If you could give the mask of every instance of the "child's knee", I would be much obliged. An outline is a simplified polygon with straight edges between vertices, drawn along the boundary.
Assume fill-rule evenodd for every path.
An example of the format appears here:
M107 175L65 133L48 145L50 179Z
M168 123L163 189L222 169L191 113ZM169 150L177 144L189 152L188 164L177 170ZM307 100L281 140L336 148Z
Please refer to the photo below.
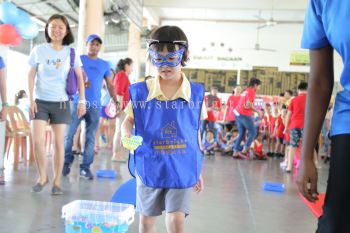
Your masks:
M170 224L170 226L178 228L178 227L182 228L184 224L185 218L185 214L183 213L178 212L174 213L168 213L167 216L167 221L169 226Z
M140 215L140 226L142 229L146 229L148 230L152 229L155 225L156 217L151 217Z

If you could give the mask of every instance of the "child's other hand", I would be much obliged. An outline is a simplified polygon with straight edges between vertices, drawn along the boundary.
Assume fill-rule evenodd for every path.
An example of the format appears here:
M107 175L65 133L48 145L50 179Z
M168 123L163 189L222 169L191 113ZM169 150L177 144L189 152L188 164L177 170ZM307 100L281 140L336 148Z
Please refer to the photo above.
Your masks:
M131 132L124 132L126 133L122 134L122 138L131 138L132 136Z
M202 175L201 174L197 183L193 188L194 190L197 194L201 192L202 190L203 192L204 187L204 183Z

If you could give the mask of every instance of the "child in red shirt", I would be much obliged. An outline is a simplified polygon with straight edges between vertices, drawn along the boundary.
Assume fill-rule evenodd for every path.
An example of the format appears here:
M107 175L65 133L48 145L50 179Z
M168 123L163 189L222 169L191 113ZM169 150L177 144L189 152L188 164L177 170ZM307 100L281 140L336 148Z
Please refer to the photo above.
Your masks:
M275 156L279 157L283 157L284 145L283 146L284 136L284 128L285 130L284 120L286 116L287 112L287 108L284 104L281 109L281 114L279 115L275 124L275 128L274 133L276 140L275 152Z
M116 126L113 141L113 152L112 161L119 162L124 162L127 160L129 152L121 145L121 126L123 122L126 117L126 115L123 110L127 105L129 101L129 90L130 82L128 76L132 73L133 69L133 61L129 57L124 59L120 59L118 63L118 73L115 75L114 82L116 96L119 103L119 105L117 109Z
M238 86L234 88L234 91L230 97L228 98L227 103L224 114L224 120L230 123L234 124L235 120L235 117L233 111L237 106L239 101L242 90L240 86Z
M294 97L291 102L288 108L288 111L286 119L286 125L289 125L290 133L290 146L288 154L288 162L286 172L291 172L297 148L298 148L302 138L304 125L304 120L305 108L307 89L307 82L301 82L298 87L298 96ZM285 131L286 134L286 128Z
M266 103L266 120L267 124L266 126L267 130L265 131L266 135L265 137L267 141L268 152L267 153L268 156L273 156L274 141L273 133L275 121L275 118L273 117L272 108L270 104L268 103Z
M263 146L264 148L263 141L263 134L262 134L259 132L252 145L251 146L251 154L252 154L254 159L262 160L266 160L267 158L266 154L263 153Z

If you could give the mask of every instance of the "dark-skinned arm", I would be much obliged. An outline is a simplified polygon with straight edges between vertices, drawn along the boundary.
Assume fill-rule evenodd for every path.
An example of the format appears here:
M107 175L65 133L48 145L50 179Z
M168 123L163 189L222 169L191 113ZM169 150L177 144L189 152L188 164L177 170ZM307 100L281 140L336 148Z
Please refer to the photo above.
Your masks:
M330 46L318 49L310 50L310 75L308 83L308 92L306 101L303 140L301 152L301 165L297 179L297 183L299 190L305 198L314 203L317 199L317 170L313 161L314 150L327 110L330 100L333 88L334 82L333 57L333 48Z

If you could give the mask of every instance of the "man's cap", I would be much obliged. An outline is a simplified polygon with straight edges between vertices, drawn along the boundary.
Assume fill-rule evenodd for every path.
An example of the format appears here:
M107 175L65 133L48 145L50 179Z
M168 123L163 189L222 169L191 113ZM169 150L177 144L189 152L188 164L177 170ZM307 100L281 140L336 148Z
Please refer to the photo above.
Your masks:
M89 43L93 41L93 40L97 40L100 44L102 44L102 40L99 36L95 34L92 34L88 36L86 40L86 43Z

